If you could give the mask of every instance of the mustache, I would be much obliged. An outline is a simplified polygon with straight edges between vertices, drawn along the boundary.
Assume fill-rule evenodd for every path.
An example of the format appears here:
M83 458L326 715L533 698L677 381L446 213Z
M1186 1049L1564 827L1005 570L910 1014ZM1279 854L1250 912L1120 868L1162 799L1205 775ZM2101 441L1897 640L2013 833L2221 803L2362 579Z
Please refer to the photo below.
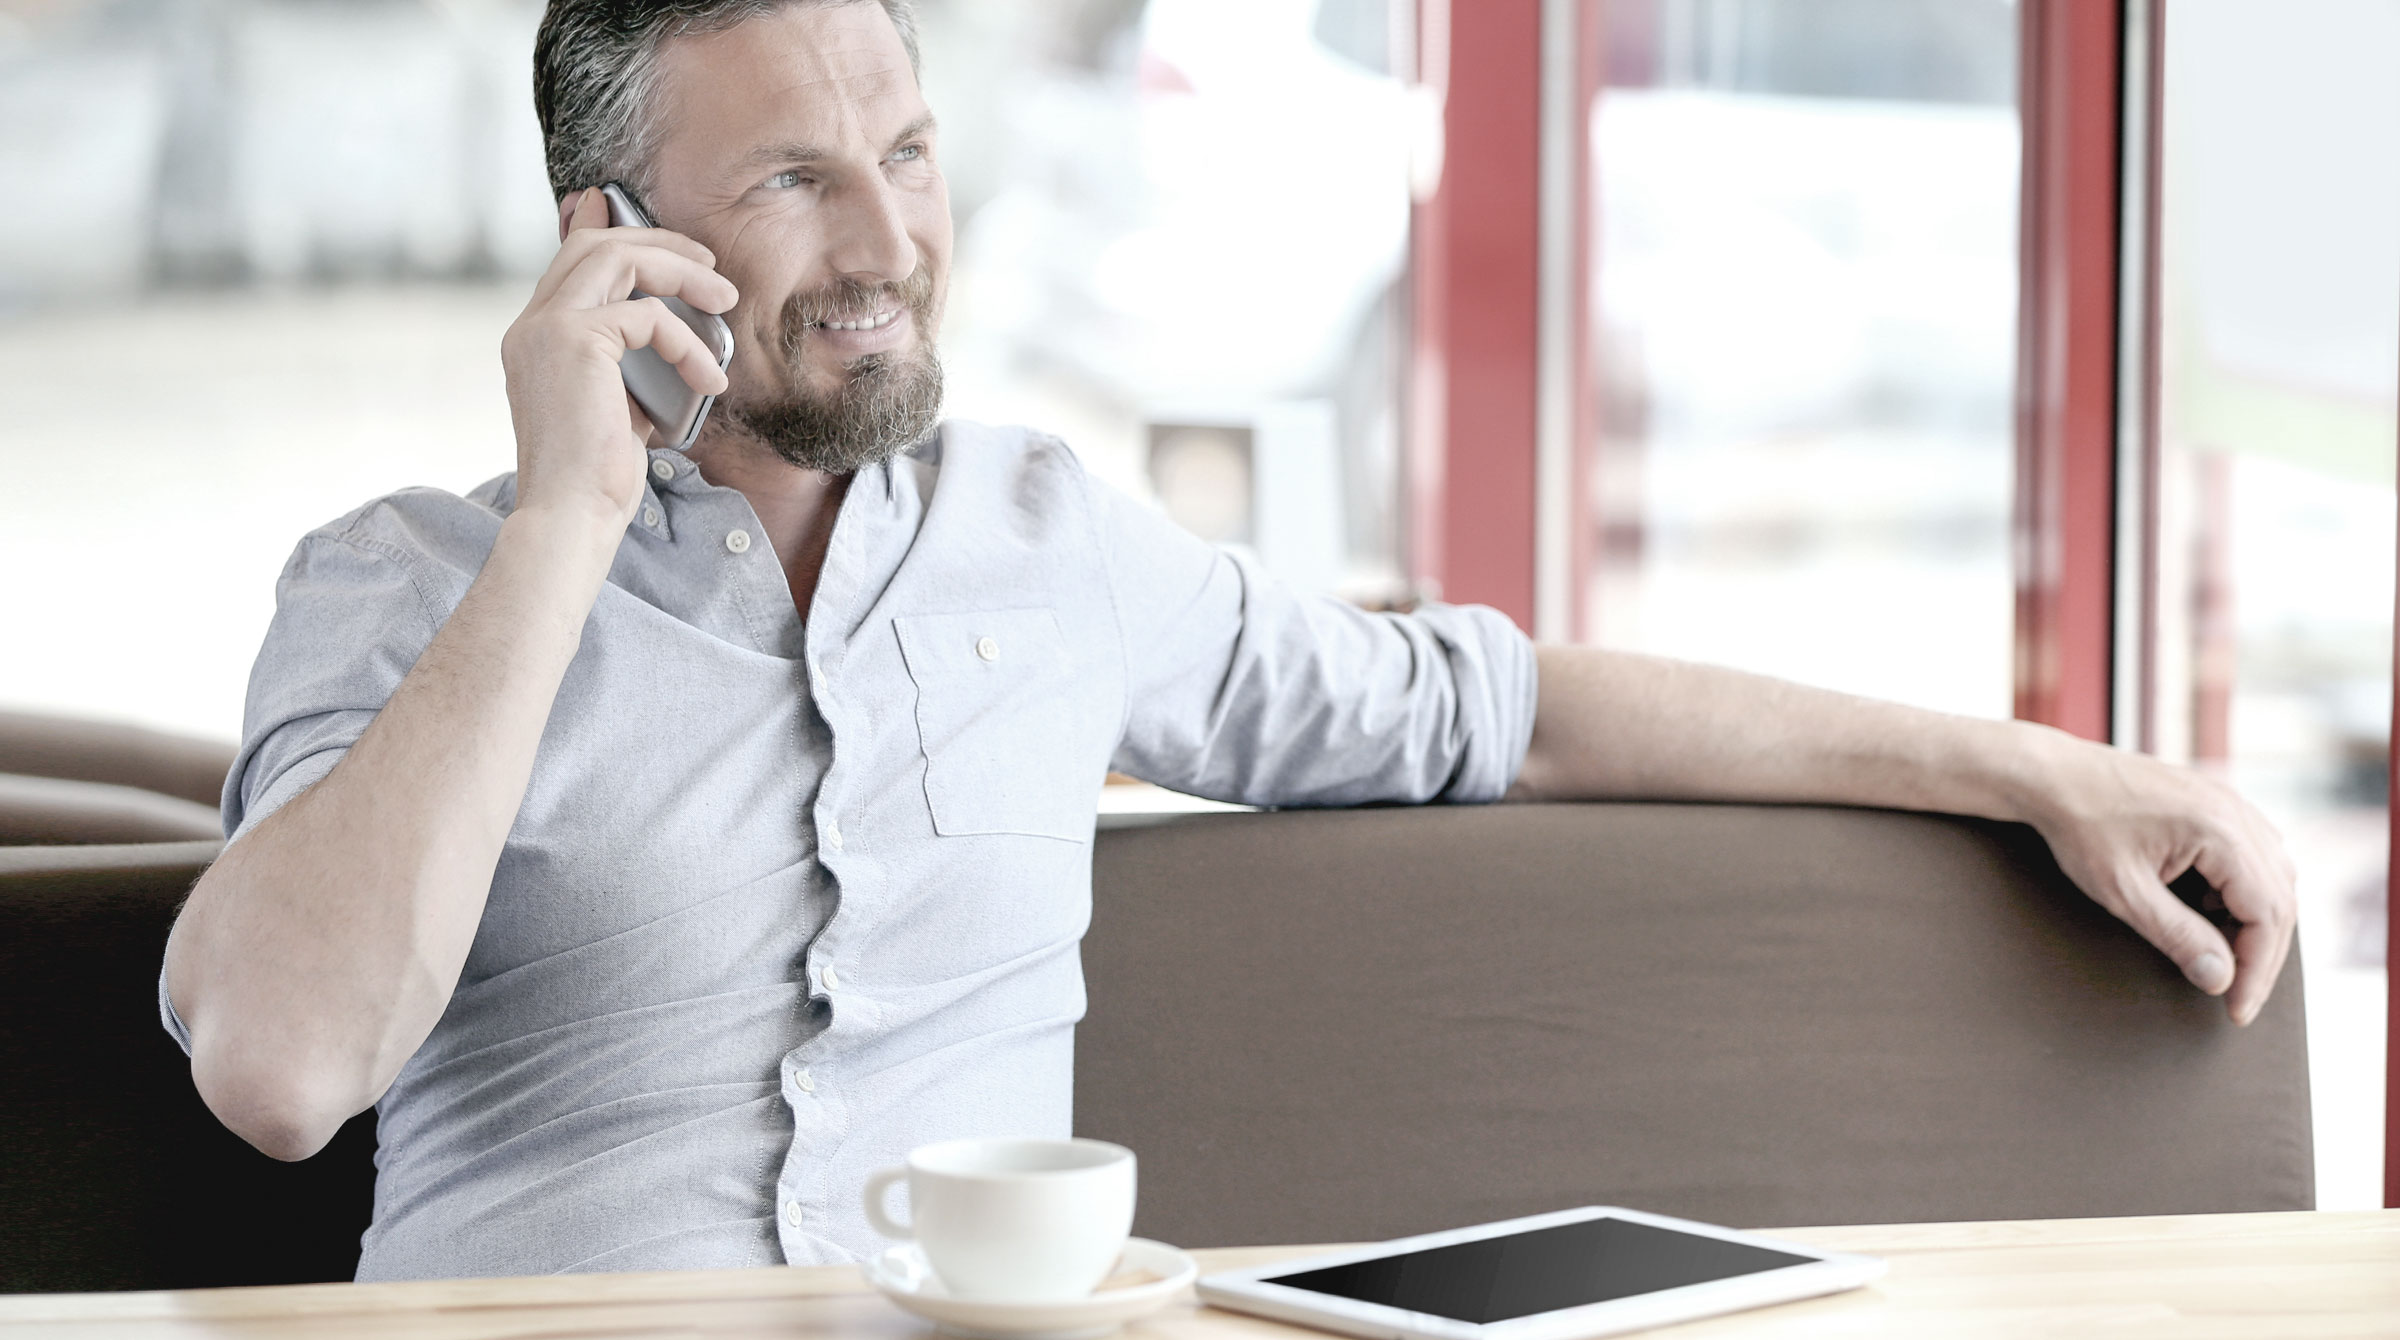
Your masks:
M797 352L809 329L833 322L853 321L869 318L896 305L918 318L920 331L924 330L934 293L934 275L921 264L903 280L873 284L845 278L788 298L783 315L784 338L787 352Z

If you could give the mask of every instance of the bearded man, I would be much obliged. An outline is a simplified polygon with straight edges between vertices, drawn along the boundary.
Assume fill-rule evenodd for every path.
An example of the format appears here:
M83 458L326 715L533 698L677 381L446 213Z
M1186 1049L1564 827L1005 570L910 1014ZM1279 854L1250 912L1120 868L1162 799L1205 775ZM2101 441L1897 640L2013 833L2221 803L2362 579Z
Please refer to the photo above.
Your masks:
M1061 442L1029 431L939 422L938 332L953 239L934 120L919 91L908 0L552 0L534 71L563 243L502 345L518 469L464 496L408 489L305 536L282 575L224 804L230 844L184 908L166 951L159 1002L204 1098L229 1127L277 1158L306 1158L355 1112L379 1107L379 1175L360 1279L848 1261L877 1245L859 1209L866 1172L951 1136L1066 1136L1096 791L1111 766L1195 794L1279 806L1627 796L1829 802L1950 810L2035 824L2075 879L2247 1022L2274 984L2294 921L2290 869L2270 828L2231 792L2194 774L2027 725L1946 717L1697 666L1531 643L1495 611L1458 607L1382 616L1292 592L1091 479ZM617 363L649 346L721 406L687 454L654 448ZM2244 924L2230 944L2161 883L2197 865ZM738 351L724 374L690 330L642 290L727 316ZM629 185L660 226L609 227L598 185Z

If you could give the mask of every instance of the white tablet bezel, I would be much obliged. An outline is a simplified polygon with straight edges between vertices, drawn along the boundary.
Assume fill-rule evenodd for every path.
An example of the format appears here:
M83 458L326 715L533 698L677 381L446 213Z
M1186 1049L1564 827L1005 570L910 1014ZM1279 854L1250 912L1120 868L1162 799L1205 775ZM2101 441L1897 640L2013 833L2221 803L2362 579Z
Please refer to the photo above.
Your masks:
M1378 1340L1560 1340L1609 1335L1838 1292L1865 1285L1885 1273L1887 1263L1877 1258L1836 1252L1708 1224L1612 1206L1589 1206L1412 1237L1310 1257L1203 1276L1195 1285L1202 1300L1212 1305ZM1805 1263L1489 1323L1468 1322L1274 1284L1267 1278L1537 1230L1605 1216L1806 1257Z

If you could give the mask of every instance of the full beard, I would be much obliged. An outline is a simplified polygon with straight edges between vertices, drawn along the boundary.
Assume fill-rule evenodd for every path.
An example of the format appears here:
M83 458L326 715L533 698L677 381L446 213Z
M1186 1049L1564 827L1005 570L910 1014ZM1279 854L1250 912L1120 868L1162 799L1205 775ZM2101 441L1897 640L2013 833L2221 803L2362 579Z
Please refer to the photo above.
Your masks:
M780 345L788 380L781 395L721 406L730 424L757 438L794 466L842 476L891 458L928 437L938 420L943 394L943 370L932 342L934 282L922 266L905 280L892 284L868 285L846 280L807 294L795 295L786 303ZM893 301L909 313L915 336L914 347L862 356L846 364L842 385L828 394L805 386L803 354L814 329L824 322L854 319L887 307Z

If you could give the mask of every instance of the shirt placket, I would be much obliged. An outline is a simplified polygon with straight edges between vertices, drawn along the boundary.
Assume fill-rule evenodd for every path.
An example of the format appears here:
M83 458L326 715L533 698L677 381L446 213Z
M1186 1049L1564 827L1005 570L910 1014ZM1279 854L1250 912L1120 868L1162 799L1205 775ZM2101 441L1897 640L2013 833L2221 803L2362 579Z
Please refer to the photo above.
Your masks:
M778 1182L778 1229L788 1262L842 1259L813 1226L832 1222L859 1190L833 1184L836 1152L849 1133L852 1105L842 1058L856 1053L856 1040L880 1013L871 994L871 968L850 955L851 933L873 897L878 868L864 814L851 804L853 764L850 759L867 734L863 703L852 702L841 686L846 631L853 625L864 584L866 490L875 488L880 470L869 469L854 478L837 518L803 632L803 688L828 739L827 763L812 804L820 876L832 898L823 924L806 953L801 991L812 1007L823 1012L824 1026L787 1054L782 1065L782 1091L793 1113L794 1137Z
M803 769L812 754L828 758L810 817L816 834L817 873L830 892L843 882L827 858L838 859L848 837L840 830L839 787L833 768L837 708L829 699L825 662L791 604L788 583L754 514L738 492L708 486L686 456L663 450L651 452L644 497L629 527L671 543L679 517L685 540L711 549L710 563L726 565L753 642L769 655L788 655L797 645L804 653L795 670L795 692L815 706L815 717L802 716L790 764ZM824 1152L849 1126L849 1103L819 1051L809 1045L834 1027L833 999L844 990L840 970L812 949L794 993L803 1042L784 1054L778 1065L779 1090L793 1118L793 1135L775 1179L772 1211L779 1247L788 1262L838 1261L842 1255L823 1235L832 1189L824 1185ZM836 561L845 551L835 545L820 578L820 609L856 587L855 564Z
M671 543L673 539L671 524L663 499L663 492L677 476L679 456L663 450L651 452L642 500L629 524L631 529L660 541Z

